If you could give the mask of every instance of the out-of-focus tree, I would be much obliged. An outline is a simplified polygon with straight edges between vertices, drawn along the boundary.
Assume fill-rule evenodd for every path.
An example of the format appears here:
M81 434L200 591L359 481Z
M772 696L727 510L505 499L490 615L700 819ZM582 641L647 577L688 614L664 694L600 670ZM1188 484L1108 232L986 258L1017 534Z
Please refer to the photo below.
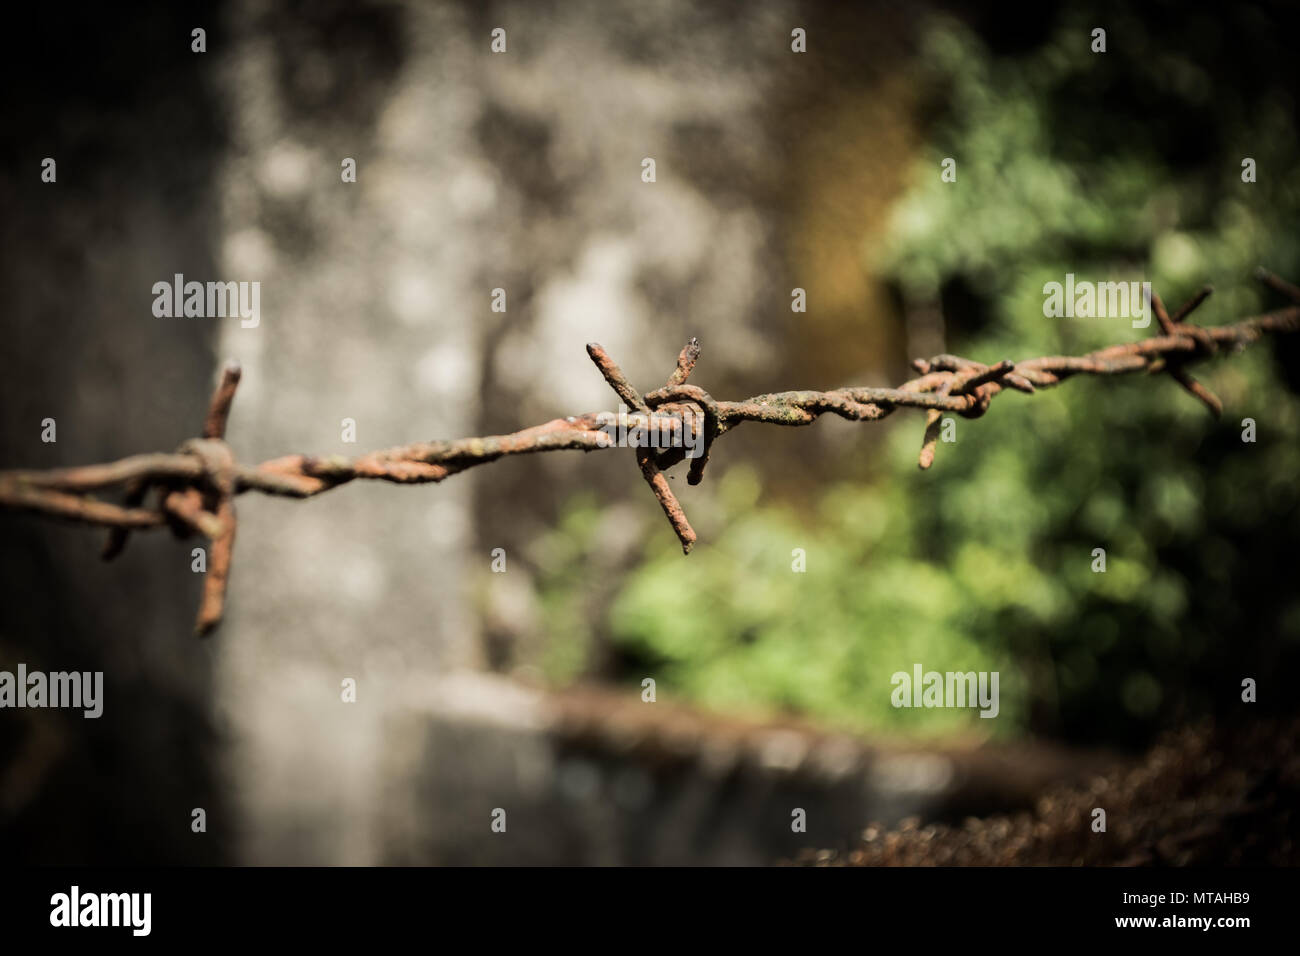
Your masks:
M888 439L863 480L826 488L813 520L781 503L760 502L761 471L720 461L704 544L685 562L669 537L656 541L601 617L592 620L582 599L594 574L589 544L598 526L590 500L576 503L565 526L539 545L550 557L543 588L553 676L576 674L597 633L614 642L626 678L652 672L662 689L722 708L788 709L853 728L925 733L1047 731L1077 739L1137 742L1159 725L1192 713L1240 707L1241 678L1267 679L1300 658L1300 596L1294 588L1294 552L1300 534L1300 412L1292 344L1280 343L1197 371L1226 403L1219 424L1170 380L1078 380L1033 397L1006 396L980 421L957 420L956 443L941 443L933 470L916 471L922 419L898 413L886 423ZM982 361L1084 351L1150 334L1122 318L1049 318L1044 315L1045 282L1149 280L1172 308L1209 280L1219 289L1195 317L1210 324L1277 305L1249 277L1259 263L1294 278L1300 269L1300 207L1294 66L1263 75L1249 62L1227 76L1216 68L1237 45L1264 54L1274 40L1267 17L1249 9L1228 14L1207 33L1194 17L1159 28L1130 14L1113 14L1105 55L1089 51L1092 18L1070 17L1031 51L1000 57L958 22L938 21L926 31L923 84L938 107L926 154L885 238L863 255L896 285L901 302L942 305L947 349ZM1001 672L1001 719L981 722L973 711L894 709L889 676L918 662L928 670ZM1246 156L1262 171L1252 184L1241 181ZM1256 442L1242 441L1242 418L1256 420ZM943 182L941 162L956 158L956 182ZM791 571L793 548L807 553L807 571ZM1106 549L1106 572L1093 571L1095 548Z

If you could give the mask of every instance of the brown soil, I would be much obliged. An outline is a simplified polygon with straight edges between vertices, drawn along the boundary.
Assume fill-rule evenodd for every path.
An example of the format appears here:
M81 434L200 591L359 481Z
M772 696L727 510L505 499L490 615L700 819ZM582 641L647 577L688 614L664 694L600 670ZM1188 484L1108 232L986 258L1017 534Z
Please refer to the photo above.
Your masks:
M806 850L796 862L818 865L887 866L944 865L1297 865L1300 861L1295 809L1300 802L1300 719L1266 721L1231 729L1201 725L1163 738L1137 766L1097 778L1083 787L1053 789L1040 798L1033 812L968 819L962 826L926 825L912 818L891 831L877 825L866 828L858 845L847 852ZM1106 832L1093 832L1094 807L1106 810Z

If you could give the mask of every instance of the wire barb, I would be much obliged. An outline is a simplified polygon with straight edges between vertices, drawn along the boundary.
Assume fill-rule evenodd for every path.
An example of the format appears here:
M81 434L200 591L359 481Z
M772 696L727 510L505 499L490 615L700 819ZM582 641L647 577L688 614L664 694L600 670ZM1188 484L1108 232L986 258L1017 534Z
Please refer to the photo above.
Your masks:
M104 558L122 553L130 531L168 526L181 537L198 532L211 540L196 631L209 634L222 620L236 534L235 496L249 492L305 499L358 479L408 484L436 483L476 466L508 456L563 450L591 451L611 447L606 420L596 412L558 419L510 434L414 443L356 457L288 455L253 466L239 466L225 440L229 413L240 378L239 365L227 364L211 399L200 437L186 442L174 453L141 454L104 464L40 471L0 470L0 508L37 513L109 528ZM1256 278L1295 305L1218 327L1198 327L1185 320L1213 291L1207 285L1170 316L1156 294L1150 301L1162 334L1076 356L1052 356L988 365L949 354L912 361L919 376L895 388L849 387L825 392L806 390L765 394L737 402L716 401L704 388L687 383L701 352L694 337L681 351L665 386L642 396L604 349L594 342L586 347L590 357L619 398L651 427L664 423L680 445L661 450L634 448L639 472L649 486L687 554L698 539L663 472L685 459L688 439L701 439L703 454L691 459L687 481L699 483L716 439L746 422L802 427L829 413L853 421L877 421L904 407L927 411L919 467L932 466L944 412L978 419L1005 388L1031 394L1080 374L1101 376L1162 371L1219 416L1222 402L1186 372L1186 365L1253 344L1266 335L1300 332L1300 289L1261 268ZM122 506L96 498L94 492L122 486ZM145 506L152 491L157 505Z
M1207 330L1184 322L1187 316L1206 300L1213 290L1211 286L1206 286L1179 308L1172 317L1167 313L1160 297L1153 292L1151 296L1151 306L1167 335L1189 337L1195 341L1198 355L1212 355L1218 352L1217 344ZM1164 369L1172 379L1194 397L1201 401L1216 419L1222 417L1222 401L1209 389L1192 377L1184 368L1189 358L1170 355L1165 361Z

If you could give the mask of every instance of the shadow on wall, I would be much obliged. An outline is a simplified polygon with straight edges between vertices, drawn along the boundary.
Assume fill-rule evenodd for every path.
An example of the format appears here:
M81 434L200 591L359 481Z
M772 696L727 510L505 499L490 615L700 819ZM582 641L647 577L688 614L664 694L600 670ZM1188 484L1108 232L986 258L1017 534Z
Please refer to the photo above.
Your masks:
M217 23L212 7L157 3L128 17L103 5L11 10L4 30L2 147L0 288L6 304L3 326L8 371L0 380L0 468L40 468L108 460L140 450L171 448L199 432L211 383L213 326L157 320L151 315L151 285L175 272L209 274L212 270L212 175L224 141L220 113L188 36L194 22ZM48 863L210 863L226 859L224 796L216 775L217 741L210 718L211 648L192 635L199 580L190 569L190 546L161 533L138 535L114 565L99 562L102 532L4 512L0 517L0 670L103 671L103 716L93 720L69 710L3 710L0 718L0 859ZM206 810L210 833L191 833L192 809ZM55 183L41 182L42 160L55 158ZM56 420L55 443L42 442L42 419Z

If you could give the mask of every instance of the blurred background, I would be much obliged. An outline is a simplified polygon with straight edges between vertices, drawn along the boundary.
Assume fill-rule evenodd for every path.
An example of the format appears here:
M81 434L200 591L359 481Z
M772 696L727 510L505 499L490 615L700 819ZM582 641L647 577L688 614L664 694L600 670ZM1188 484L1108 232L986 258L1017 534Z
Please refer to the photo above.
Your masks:
M1296 14L1287 4L1070 3L1009 16L1001 4L777 2L422 3L233 1L115 11L50 4L15 15L6 36L0 277L8 373L0 378L0 468L49 468L172 448L197 432L220 361L244 363L228 440L245 463L295 452L345 455L416 440L499 433L614 404L582 346L600 341L643 390L661 385L691 335L704 346L694 379L717 397L906 380L911 358L949 351L983 361L1078 352L1146 336L1123 319L1044 319L1044 282L1146 280L1172 305L1214 283L1197 321L1221 323L1282 304L1250 279L1256 265L1300 279ZM0 715L0 860L57 863L767 863L856 842L869 822L939 821L1029 808L1048 789L1132 765L1162 731L1289 715L1300 631L1294 555L1300 535L1300 365L1295 341L1276 340L1197 372L1225 401L1220 423L1166 378L1076 380L1031 398L1010 394L918 471L923 415L900 412L881 424L742 428L719 445L704 484L673 483L701 539L686 559L626 453L508 459L430 487L354 484L303 504L243 495L226 623L206 642L191 636L199 589L187 542L140 534L115 564L99 562L100 532L0 513L0 668L105 671L105 717L12 710ZM1001 673L1001 713L892 708L890 674L924 668ZM261 321L154 318L152 284L186 279L261 282ZM1262 682L1258 704L1240 702L1244 677ZM39 441L44 417L58 420L58 443ZM57 159L57 183L40 182L42 158ZM339 701L343 679L357 680L357 703ZM807 810L807 832L791 832L792 808ZM490 832L495 808L507 811L507 834Z

